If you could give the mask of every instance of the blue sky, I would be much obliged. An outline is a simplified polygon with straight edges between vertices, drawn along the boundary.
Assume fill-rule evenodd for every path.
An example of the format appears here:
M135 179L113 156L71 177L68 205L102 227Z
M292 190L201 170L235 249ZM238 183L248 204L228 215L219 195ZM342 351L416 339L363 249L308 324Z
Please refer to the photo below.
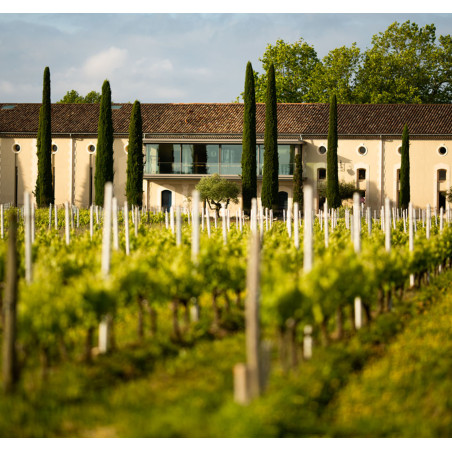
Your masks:
M136 98L142 102L231 102L242 92L246 62L251 61L255 70L261 71L259 60L269 42L274 44L278 38L292 43L301 37L315 47L320 58L331 49L356 42L362 50L370 45L372 35L384 30L395 21L402 22L409 20L420 25L435 23L438 35L452 33L452 13L438 13L430 14L408 13L322 14L309 12L276 14L272 13L202 14L161 13L127 14L117 12L113 14L70 13L18 14L14 11L0 12L0 102L40 102L42 93L42 76L45 65L50 67L52 87L52 102L58 101L68 90L74 89L83 95L92 90L100 91L103 80L108 79L111 85L113 100L117 102L133 102ZM57 8L44 8L43 11L61 11ZM33 12L32 7L23 10Z

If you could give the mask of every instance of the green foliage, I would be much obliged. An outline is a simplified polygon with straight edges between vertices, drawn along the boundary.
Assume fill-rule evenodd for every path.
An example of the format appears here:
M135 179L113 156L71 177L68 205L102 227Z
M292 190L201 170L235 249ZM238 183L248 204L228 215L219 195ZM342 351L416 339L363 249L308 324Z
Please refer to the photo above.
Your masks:
M266 95L266 114L265 118L264 151L263 177L261 194L262 206L269 209L277 210L278 193L279 189L278 181L279 171L277 137L277 104L276 95L275 72L274 65L271 64L268 71L267 78L268 85Z
M407 209L410 201L410 170L409 147L409 135L408 126L405 124L402 135L401 159L400 176L400 187L399 204L402 209Z
M277 102L328 102L333 92L340 103L450 103L452 99L452 37L448 35L437 37L434 24L421 27L414 23L407 21L401 24L395 21L383 32L373 35L371 47L361 52L354 42L350 48L344 46L331 50L320 62L314 48L301 38L293 44L278 40L275 45L268 44L260 61L267 72L271 64L275 65L276 72ZM255 73L256 87L256 98L258 102L265 102L266 74Z
M245 83L244 106L243 133L241 165L242 171L242 194L243 210L248 213L251 209L251 200L257 197L257 173L256 150L256 107L254 83L254 76L252 66L248 61L246 69Z
M129 128L128 158L127 159L127 171L126 194L129 205L142 206L142 202L143 192L142 188L143 182L143 149L141 107L139 101L135 101L133 105Z
M39 122L37 139L38 172L35 193L38 207L45 207L54 202L54 189L52 181L52 165L51 161L52 149L51 122L50 76L50 72L47 66L44 71L43 82L43 96L39 114Z
M102 207L104 200L104 189L106 182L113 182L114 173L113 166L113 128L111 102L111 93L109 81L105 80L102 86L102 92L98 128L98 137L96 154L95 183L95 204Z
M214 206L218 213L222 207L222 203L225 203L226 209L231 201L234 203L238 203L238 196L240 192L240 188L237 184L222 177L218 174L214 174L210 176L202 177L195 188L199 191L201 200L207 202L212 210L213 206Z
M63 98L56 103L63 103L65 104L74 103L78 104L83 103L90 103L88 104L96 103L100 103L101 99L101 94L95 91L94 90L90 92L85 96L80 95L76 90L71 90L66 93Z
M328 206L331 208L337 208L341 205L341 201L339 193L338 166L337 150L338 146L337 123L337 102L336 95L333 94L330 103L329 125L328 136L327 163L327 196Z
M356 79L362 57L359 49L354 42L351 47L343 46L330 51L322 60L316 64L309 76L309 92L307 97L310 102L316 102L329 103L331 94L335 94L339 103L355 103L358 101L356 91Z
M352 199L354 193L358 191L354 182L349 182L339 181L339 196L340 200ZM327 197L327 188L326 184L322 184L317 187L318 195L322 197Z
M299 206L301 212L303 208L303 176L302 159L302 155L300 151L299 153L295 155L295 161L293 181L293 202L297 202Z
M283 40L278 40L275 45L268 44L263 57L259 59L265 72L262 76L256 73L256 98L257 102L266 102L267 96L266 92L268 88L268 74L271 66L274 66L275 74L275 89L278 102L284 102L291 103L308 101L309 87L309 77L318 61L317 54L313 47L301 38L293 44L287 43Z

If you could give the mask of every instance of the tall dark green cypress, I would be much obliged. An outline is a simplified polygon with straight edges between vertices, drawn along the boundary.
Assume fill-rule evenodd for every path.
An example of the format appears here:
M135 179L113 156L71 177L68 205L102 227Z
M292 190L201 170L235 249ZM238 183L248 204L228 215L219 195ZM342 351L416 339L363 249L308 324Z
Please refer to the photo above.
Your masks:
M246 68L244 99L243 137L242 146L242 156L241 160L242 174L242 206L244 211L248 213L251 209L251 202L252 198L257 198L257 171L256 148L256 108L255 97L254 74L251 62L248 62Z
M405 124L402 134L401 160L400 175L400 185L399 204L402 209L407 209L410 201L410 171L409 148L409 133L407 124Z
M127 170L126 195L129 205L142 206L143 188L143 149L142 126L141 107L140 103L137 99L133 104L129 128L129 140L128 147Z
M303 172L302 165L302 155L300 150L295 156L295 164L293 180L293 203L297 202L301 211L303 207L303 185L302 170Z
M50 74L49 66L44 69L43 82L43 92L42 103L39 114L39 122L37 138L38 176L37 177L35 193L38 207L45 207L54 202L54 189L52 185L52 165L51 161L52 149L51 124Z
M338 166L338 160L337 153L338 145L337 122L337 104L336 95L333 95L330 102L329 123L328 138L327 161L327 196L328 206L332 208L338 208L341 204L341 199L339 193Z
M276 89L274 64L271 64L267 74L266 110L265 123L264 146L264 154L263 177L261 197L263 207L275 210L277 209L279 184L278 180L279 172L278 147L277 144L277 112Z
M100 108L98 127L98 136L96 156L95 181L95 205L103 205L104 197L104 188L106 182L113 182L114 171L113 170L113 130L110 83L106 79L103 84L102 89Z

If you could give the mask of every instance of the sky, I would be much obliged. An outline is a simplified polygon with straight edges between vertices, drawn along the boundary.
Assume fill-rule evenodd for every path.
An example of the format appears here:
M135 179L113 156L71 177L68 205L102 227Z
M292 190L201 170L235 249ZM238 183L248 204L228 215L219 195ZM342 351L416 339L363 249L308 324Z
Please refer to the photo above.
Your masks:
M132 102L137 99L142 103L161 102L233 102L243 90L246 64L250 60L254 69L262 73L260 61L267 45L274 44L279 39L292 43L302 38L314 47L320 58L335 48L355 42L363 50L369 47L373 35L386 29L391 23L409 20L421 26L432 23L436 25L437 36L452 33L452 14L441 7L430 9L436 13L350 13L346 10L332 13L320 13L321 8L317 11L275 13L264 9L257 13L249 13L249 7L238 13L214 12L206 5L191 9L197 13L185 13L184 7L164 12L135 12L144 10L129 4L129 13L119 10L111 14L98 13L102 8L64 11L55 4L39 9L43 13L36 13L32 5L20 9L15 2L12 9L0 11L0 103L19 102L40 102L42 95L42 80L44 68L49 65L51 76L51 101L56 102L73 89L84 95L93 90L100 92L104 80L109 79L113 102ZM292 11L287 6L283 11ZM234 11L240 11L238 5Z

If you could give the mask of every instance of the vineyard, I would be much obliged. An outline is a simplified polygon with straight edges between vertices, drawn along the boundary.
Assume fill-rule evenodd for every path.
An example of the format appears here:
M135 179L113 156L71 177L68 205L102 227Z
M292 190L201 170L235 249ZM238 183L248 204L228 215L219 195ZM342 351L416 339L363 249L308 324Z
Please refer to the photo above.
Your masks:
M449 214L432 215L429 209L416 217L413 209L403 213L389 206L374 215L355 200L354 208L312 213L311 192L306 190L303 216L296 206L280 218L254 208L249 219L240 212L225 212L223 217L198 212L195 194L192 210L173 209L166 213L117 206L115 200L107 199L103 208L34 209L26 200L24 209L2 208L0 249L3 361L4 394L0 395L0 437L73 436L168 437L451 436L452 428L451 386L452 342L450 323L452 296L447 290L451 282L452 232ZM16 249L17 267L11 270L12 246ZM11 317L15 320L11 345ZM16 297L10 285L17 281Z

